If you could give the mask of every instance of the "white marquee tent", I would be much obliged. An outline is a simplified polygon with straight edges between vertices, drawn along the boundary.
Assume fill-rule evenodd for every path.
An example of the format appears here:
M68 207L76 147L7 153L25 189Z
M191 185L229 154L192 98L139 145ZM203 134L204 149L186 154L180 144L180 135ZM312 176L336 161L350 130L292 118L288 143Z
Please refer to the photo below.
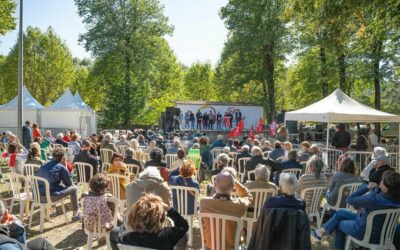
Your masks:
M304 108L298 110L285 113L285 121L307 121L328 123L329 128L329 123L333 123L368 122L368 123L375 122L389 122L400 123L400 116L398 115L391 114L374 109L358 102L348 96L339 89L336 89L333 93L321 100ZM327 145L328 147L329 135L327 130Z
M8 130L12 131L16 130L17 125L18 101L17 96L9 102L5 104L0 106L0 128L3 130ZM32 122L36 122L40 123L41 119L40 118L40 112L44 107L32 97L27 88L24 85L23 92L23 119L28 120Z
M96 133L96 113L89 106L84 103L78 92L76 96L73 96L69 88L67 88L63 95L55 102L50 106L42 110L41 114L42 118L42 127L46 128L73 129L77 130L79 134L85 137L92 133Z

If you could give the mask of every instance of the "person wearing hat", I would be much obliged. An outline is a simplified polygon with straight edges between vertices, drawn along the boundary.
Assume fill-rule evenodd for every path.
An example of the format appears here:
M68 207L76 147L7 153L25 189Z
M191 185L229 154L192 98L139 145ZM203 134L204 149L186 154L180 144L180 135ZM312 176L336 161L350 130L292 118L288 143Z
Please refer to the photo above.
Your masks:
M369 181L368 186L371 190L373 187L377 187L380 183L381 182L383 173L389 170L393 170L389 165L389 159L387 155L383 154L381 155L380 155L375 158L376 162L375 166L371 171L369 177Z
M134 175L130 173L125 164L124 161L122 154L118 153L114 153L112 156L111 160L111 164L109 168L108 169L108 173L113 174L118 174L122 176L119 180L120 184L120 197L121 199L125 199L126 195L126 187L128 184L128 178L126 177L130 177L130 181L134 179Z
M75 155L73 162L73 163L77 163L78 162L90 164L93 168L93 176L97 174L99 171L99 164L96 158L96 157L91 154L90 153L91 146L91 142L85 139L83 139L81 145L81 152ZM90 170L89 168L85 168L86 183L87 182L89 182L90 178Z
M360 175L360 178L365 181L368 182L369 177L372 169L374 169L376 164L376 158L381 155L385 155L388 156L388 154L385 148L381 147L374 147L373 152L371 158L372 159L370 163L363 169Z

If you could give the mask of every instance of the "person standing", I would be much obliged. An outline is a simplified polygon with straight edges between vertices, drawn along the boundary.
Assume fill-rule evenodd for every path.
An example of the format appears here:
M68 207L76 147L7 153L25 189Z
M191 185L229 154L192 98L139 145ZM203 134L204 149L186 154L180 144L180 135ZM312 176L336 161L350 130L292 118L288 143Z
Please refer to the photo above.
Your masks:
M230 112L228 113L229 119L229 129L232 129L233 125L233 117L234 119L232 112Z
M375 129L370 129L368 137L369 142L372 148L372 149L378 145L379 143L379 139L375 132Z
M209 115L208 116L207 112L204 112L203 117L202 115L203 125L203 129L208 129Z
M35 139L40 137L41 139L42 137L42 135L40 131L38 123L33 123L32 126L32 140L35 141Z
M201 124L203 115L202 114L199 109L197 113L196 112L197 125L197 129L200 129L201 131Z
M220 112L218 112L216 116L217 127L217 131L218 129L221 130L221 128L222 116Z
M332 142L332 146L339 150L347 150L351 142L351 138L350 133L345 130L345 124L343 123L341 123L337 125L335 134L333 135Z
M209 129L213 130L213 126L215 121L215 115L210 109L209 122Z
M185 119L185 129L189 129L190 125L189 126L190 120L190 111L186 111L188 112L185 112L184 121Z
M195 118L194 114L191 110L190 113L190 117L191 129L194 130Z
M30 121L26 121L24 126L23 127L23 133L22 137L23 145L25 148L29 148L31 141L32 143L31 129L30 125Z

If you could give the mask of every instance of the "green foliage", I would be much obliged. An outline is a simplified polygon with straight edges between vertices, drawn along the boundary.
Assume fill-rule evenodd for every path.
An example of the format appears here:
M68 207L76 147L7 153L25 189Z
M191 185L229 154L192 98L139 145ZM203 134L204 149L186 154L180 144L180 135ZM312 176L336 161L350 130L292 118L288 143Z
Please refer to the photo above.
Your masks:
M185 95L188 100L195 100L210 101L217 100L217 91L216 84L214 84L214 71L210 63L205 63L195 62L190 67L185 70L184 82L185 90Z
M15 29L16 24L13 15L15 12L16 4L15 0L1 0L0 3L0 35L3 35L9 31Z
M49 27L46 32L42 32L39 28L28 27L24 36L24 83L35 98L43 105L47 105L56 100L62 94L66 87L74 81L74 70L72 58L70 51L64 43L55 33L53 29ZM3 92L0 94L3 103L15 97L17 93L18 71L18 42L12 49L2 65L2 79L0 89Z

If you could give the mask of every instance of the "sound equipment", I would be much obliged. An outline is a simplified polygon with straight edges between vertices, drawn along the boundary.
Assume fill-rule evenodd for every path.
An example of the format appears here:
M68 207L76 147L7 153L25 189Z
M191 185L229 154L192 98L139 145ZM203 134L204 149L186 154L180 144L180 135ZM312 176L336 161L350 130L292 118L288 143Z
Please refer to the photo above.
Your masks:
M165 131L166 127L166 112L162 112L160 115L158 122L159 126L159 128L164 129Z
M166 107L166 124L170 123L174 123L173 122L174 117L175 109L174 107Z
M289 134L297 134L298 132L297 121L286 121L286 126L289 132Z

